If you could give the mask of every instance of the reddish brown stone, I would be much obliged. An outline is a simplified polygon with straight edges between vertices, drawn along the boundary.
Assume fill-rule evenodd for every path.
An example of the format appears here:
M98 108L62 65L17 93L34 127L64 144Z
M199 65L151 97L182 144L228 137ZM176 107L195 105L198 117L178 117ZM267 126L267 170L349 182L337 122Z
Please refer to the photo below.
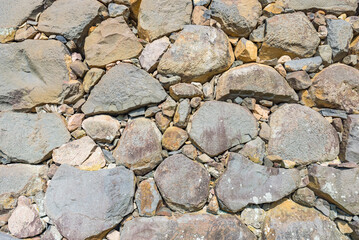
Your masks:
M171 151L175 151L179 149L185 142L188 138L188 135L186 131L180 128L176 127L170 127L168 128L167 128L163 135L162 140L162 146L167 149Z
M150 178L141 182L138 186L138 188L135 197L135 201L139 211L139 215L142 216L146 216L148 217L153 216L156 214L156 210L162 200L159 192L153 179L154 178Z

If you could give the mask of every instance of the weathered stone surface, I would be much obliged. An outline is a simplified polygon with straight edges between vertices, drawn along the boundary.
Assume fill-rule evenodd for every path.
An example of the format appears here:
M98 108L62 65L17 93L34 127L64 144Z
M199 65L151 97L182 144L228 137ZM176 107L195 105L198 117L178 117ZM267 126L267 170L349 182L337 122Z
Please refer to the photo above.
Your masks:
M182 98L189 98L198 97L202 97L203 94L201 90L197 87L192 84L186 83L177 83L177 84L170 86L169 91L170 89L170 95L173 99L177 101Z
M356 10L358 5L356 0L344 0L339 2L336 0L318 0L314 1L310 0L282 0L287 8L288 8L299 11L306 10L325 10L325 11L339 14L345 12L354 13Z
M309 239L344 239L337 228L334 222L330 221L331 220L312 208L304 207L288 199L287 199L273 205L275 206L268 211L264 222L262 238L266 240L286 240Z
M260 59L267 60L280 57L283 55L288 55L293 58L296 57L310 57L314 55L320 42L320 39L315 29L304 13L300 12L293 13L277 15L266 20L266 30L263 44L260 50L259 55Z
M268 155L278 155L284 160L289 160L294 161L298 164L308 164L314 162L326 161L335 159L339 152L339 141L337 133L331 124L317 112L305 106L297 104L285 104L273 113L270 118L271 136L268 145Z
M251 41L248 40L244 38L241 38L238 42L235 49L234 53L237 60L240 60L244 62L255 62L257 58L257 53L258 49L256 45Z
M350 23L346 22L345 20L339 19L327 19L328 30L328 34L327 39L328 43L332 49L333 60L335 61L339 61L344 58L347 54L349 50L349 46L351 41L353 37L353 31Z
M21 162L33 164L39 163L49 157L53 149L58 147L70 140L70 135L66 128L65 123L58 115L52 113L34 114L7 112L2 112L0 115L0 156L11 162Z
M162 150L161 142L162 136L155 123L148 119L144 118L138 118L128 123L120 139L119 143L114 151L114 156L116 160L117 164L124 165L134 171L138 175L143 175L147 173L157 166L162 160L161 152Z
M306 72L307 71L298 71L296 72L289 73L286 75L286 79L290 86L295 90L301 90L309 88L311 86L312 82L309 76Z
M0 111L9 110L28 110L33 108L38 105L49 103L60 104L69 97L75 95L79 95L73 101L77 100L82 94L81 89L72 93L70 89L71 82L69 79L69 73L66 62L70 59L69 53L65 46L58 41L52 41L28 40L20 43L0 44L0 77L2 80L0 84Z
M220 23L223 31L227 33L228 35L236 37L247 37L254 28L256 27L258 19L261 15L262 11L262 7L259 1L257 0L213 0L210 6L211 13L211 17Z
M343 143L341 154L344 161L359 163L359 115L349 115L348 118L345 123L345 134L343 135L343 139L342 143Z
M130 12L129 8L125 5L118 4L114 3L109 3L108 8L109 16L113 18L121 16L123 16L126 20L129 16Z
M228 69L232 64L234 60L233 50L227 36L222 31L212 27L195 25L189 25L184 27L184 30L180 32L176 41L166 52L162 57L159 63L158 72L163 75L177 75L181 77L182 81L187 82L205 82L211 77Z
M316 72L322 63L322 59L320 56L316 56L316 57L301 59L297 60L293 60L285 62L284 66L287 71L299 71L303 70L307 72Z
M256 137L258 132L256 119L254 117L248 110L238 105L229 103L213 101L209 101L204 103L194 115L193 117L192 124L189 134L192 141L196 145L204 152L211 156L215 156L238 144L247 142Z
M82 122L85 116L85 115L81 113L77 113L69 117L69 119L67 121L67 129L71 132L81 127Z
M102 22L85 40L84 50L85 54L85 59L90 67L103 67L108 64L114 62L135 57L139 55L143 47L134 34L127 25L123 17L119 17L117 18L110 18Z
M174 217L170 218L163 216L158 216L150 218L135 218L131 221L127 221L121 231L121 240L131 240L136 239L136 240L159 239L185 239L192 240L196 239L217 240L253 240L257 239L254 235L237 217L229 215L219 215L217 216L209 214L186 214L176 218Z
M359 215L359 192L354 190L352 187L359 183L359 168L349 169L338 169L330 167L321 166L317 165L311 165L308 169L310 182L308 186L319 196L336 205L343 210L353 215Z
M106 72L102 69L98 68L91 68L86 74L83 80L83 86L84 90L86 93L90 92L90 89L98 83L98 82L105 73Z
M286 169L266 167L252 162L240 154L234 153L230 153L228 161L229 161L226 172L220 178L215 188L216 195L222 209L234 213L239 211L249 204L259 204L273 202L277 201L290 194L298 188L300 181L299 171L295 169L286 170Z
M254 162L254 163L258 163L262 164L263 162L263 157L264 159L266 149L265 148L265 142L259 137L257 137L257 138L245 144L243 148L240 151L241 154L246 157L250 160Z
M184 128L186 127L188 122L189 116L191 112L190 100L188 99L184 99L178 104L173 120L174 125L178 127Z
M158 103L164 100L167 96L165 91L157 80L153 78L145 71L127 63L122 63L112 68L104 75L99 83L93 89L86 103L82 107L82 111L86 114L112 113L120 114L154 103Z
M253 226L254 227L258 229L261 228L263 222L265 217L266 212L261 208L255 205L251 205L253 206L246 207L241 213L240 217L243 222L247 225Z
M79 170L64 164L59 167L54 176L47 190L45 200L45 205L47 214L54 223L62 235L68 239L85 239L94 236L100 235L107 230L112 228L118 224L124 216L133 211L133 199L135 187L135 181L133 172L123 167L118 167L111 169L101 170L92 172Z
M294 90L289 85L285 79L275 70L268 66L260 64L248 64L233 68L223 74L219 79L216 92L216 99L219 100L233 99L239 96L244 98L247 97L253 97L262 100L262 99L269 100L276 102L291 102L298 101L298 97Z
M139 58L140 63L143 68L147 71L150 72L154 71L157 66L159 62L160 57L162 56L169 46L170 42L168 37L164 37L162 38L154 41L146 46L142 52Z
M306 187L305 187L297 190L292 196L293 201L294 201L302 205L310 207L313 207L315 204L316 197L313 191Z
M37 166L22 164L12 164L10 165L0 165L0 206L2 206L6 209L10 209L15 207L17 199L20 195L26 195L24 196L34 195L38 192L43 190L43 188L47 183L42 179L46 174L47 167L42 165Z
M168 128L167 128L163 135L162 140L162 146L167 149L171 151L175 151L179 149L186 141L188 139L188 135L186 131L180 128L176 127L170 127Z
M20 240L17 238L15 238L10 235L0 232L0 238L3 240Z
M120 123L118 120L108 115L96 115L96 116L85 119L82 124L82 127L91 138L96 141L105 142L111 143L115 137L119 135Z
M105 6L98 1L94 0L84 0L80 1L64 0L57 0L48 8L41 14L39 21L38 27L39 31L49 34L55 34L64 36L68 40L75 40L73 41L81 40L85 36L86 36L90 27L100 20L100 12L104 10ZM74 14L74 9L76 9L76 14Z
M152 41L158 38L180 30L187 24L190 24L191 20L192 4L192 0L165 1L159 0L142 0L139 10L138 21L138 26L139 36L145 40Z
M313 78L313 82L312 87L308 90L311 98L317 106L322 107L345 109L348 112L359 112L359 71L352 67L342 64L335 64L326 68L319 73Z
M63 238L62 236L54 225L50 225L47 229L41 236L41 240L62 240Z
M160 202L162 201L161 196L156 186L155 182L153 178L151 178L143 181L138 185L138 189L137 189L135 197L135 202L137 206L139 211L139 215L142 216L150 217L155 215L156 211L157 208Z
M163 161L155 171L154 178L161 194L167 205L173 210L182 212L185 211L198 211L203 207L207 200L209 193L209 188L210 176L206 169L199 163L193 161L181 154L177 154L167 158Z

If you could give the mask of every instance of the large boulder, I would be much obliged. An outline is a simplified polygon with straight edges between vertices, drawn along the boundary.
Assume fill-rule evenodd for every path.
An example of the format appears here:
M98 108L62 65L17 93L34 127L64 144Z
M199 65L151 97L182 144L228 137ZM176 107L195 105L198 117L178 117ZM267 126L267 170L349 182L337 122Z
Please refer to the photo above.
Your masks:
M234 58L232 47L228 40L228 38L224 32L213 27L194 25L185 25L184 30L179 33L176 41L166 52L161 59L158 66L158 72L163 75L177 75L181 77L183 82L205 82L213 76L226 70L232 65Z
M267 212L262 229L262 239L267 240L286 240L309 239L317 240L322 239L346 239L341 235L334 222L313 208L308 208L298 204L288 199L286 199L273 205L271 209Z
M190 0L165 1L161 0L142 0L140 5L138 17L138 28L139 36L144 39L148 41L152 41L163 36L168 35L173 32L179 31L186 25L191 23L192 1Z
M122 63L110 69L102 78L98 84L94 87L89 96L86 103L82 106L82 110L85 114L90 115L102 113L121 114L150 104L159 103L166 99L167 95L160 83L145 71L136 67L131 64Z
M301 11L296 13L293 13L277 15L266 20L264 41L259 52L260 59L265 60L277 58L281 57L283 55L288 55L293 58L296 57L312 57L315 53L320 41L318 34L309 19Z
M142 49L142 45L128 26L123 17L117 18L110 18L102 22L85 40L84 51L86 59L87 64L91 67L103 67L109 63L131 58L135 57L139 55Z
M311 165L308 169L308 173L310 182L308 186L319 196L336 205L343 210L353 215L359 215L359 192L352 188L357 185L355 184L359 184L359 168L349 169L338 169L331 167L322 166L318 165Z
M11 162L21 162L33 164L39 163L44 160L50 157L52 150L69 141L71 136L67 129L63 120L57 114L51 113L33 114L9 112L2 112L0 115L0 156Z
M317 1L309 0L281 0L287 8L299 11L306 10L325 10L323 11L339 14L344 12L351 13L351 14L355 13L357 8L358 4L356 0L343 0L339 1L335 0L315 0Z
M262 7L259 1L257 0L213 0L210 6L211 13L211 17L220 23L222 30L231 36L238 37L247 37L250 33L256 26L258 20L261 15L262 11Z
M155 181L162 196L168 206L173 210L182 212L185 211L198 211L203 207L207 200L209 193L209 189L210 177L208 171L199 163L193 161L181 154L177 154L167 158L162 162L156 170L154 175Z
M335 159L338 155L339 151L339 141L338 136L333 126L323 117L317 112L308 107L297 104L285 104L271 115L270 120L271 133L268 145L268 153L271 155L275 155L279 156L284 160L289 160L294 161L298 164L308 164L314 162L326 161Z
M133 199L135 187L135 180L133 172L123 167L118 167L110 169L95 171L82 171L65 164L59 167L54 176L47 190L45 198L45 208L48 215L62 235L68 239L85 239L96 236L98 239L102 239L103 233L119 224L123 218L125 216L133 211Z
M359 163L359 115L349 115L346 121L345 122L345 131L343 135L343 137L341 149L341 157L343 161L347 161L352 162Z
M230 153L228 160L228 166L226 171L218 181L215 189L216 195L220 204L221 208L227 211L235 213L241 210L249 204L258 204L274 202L279 200L295 191L299 187L300 179L299 171L295 169L286 169L266 167L252 162L241 154L234 153Z
M69 73L67 65L67 61L71 61L68 51L64 45L58 41L51 40L47 41L33 40L27 40L20 43L0 44L0 111L11 110L29 110L38 105L49 103L59 104L67 100L69 96L78 95L73 98L68 100L72 102L82 95L82 89L78 89L77 93L73 93L70 89L71 82L69 78Z
M320 73L316 74L312 81L313 83L309 90L309 94L310 98L314 101L314 104L320 107L337 108L343 109L349 112L354 112L359 113L359 70L349 66L342 64L338 63L330 66L324 69Z
M246 64L241 66L233 68L224 73L219 79L216 91L216 100L222 100L233 99L239 96L244 98L247 97L253 97L259 100L265 99L266 100L270 100L276 102L291 102L298 101L298 97L294 90L289 85L287 81L273 68L262 64Z
M257 122L253 115L245 108L236 104L214 101L205 102L194 115L193 118L189 135L195 145L196 145L204 152L211 156L215 156L234 146L247 142L255 138L258 132L257 126Z
M130 240L167 239L186 239L227 240L255 240L256 238L254 234L235 216L224 214L226 215L196 214L185 214L177 217L173 217L169 218L164 216L157 216L150 218L135 218L129 221L125 222L124 226L121 230L121 240Z

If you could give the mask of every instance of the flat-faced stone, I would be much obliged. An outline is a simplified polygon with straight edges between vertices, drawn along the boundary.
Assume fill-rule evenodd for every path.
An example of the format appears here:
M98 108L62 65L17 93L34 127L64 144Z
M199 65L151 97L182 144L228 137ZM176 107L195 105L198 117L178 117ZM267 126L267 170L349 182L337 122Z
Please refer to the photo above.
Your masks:
M338 63L330 66L322 70L322 71L315 75L312 82L312 86L309 90L310 97L316 105L320 107L337 108L346 110L348 112L359 112L359 71L355 68L342 64Z
M186 141L188 139L188 135L186 131L180 128L176 127L170 127L168 128L167 128L163 135L162 140L162 146L167 149L171 151L175 151L179 149Z
M359 163L359 115L349 115L346 121L345 122L345 131L343 135L342 147L342 151L341 152L343 156L343 160L351 162Z
M318 0L314 1L310 0L282 0L285 5L285 7L295 10L299 11L306 10L323 10L328 12L335 13L339 14L344 12L355 13L357 8L358 4L356 0L344 0L339 2L336 0Z
M135 187L135 181L133 172L123 167L118 167L110 169L95 171L82 171L65 164L59 167L54 176L47 190L45 198L45 206L47 214L54 223L62 235L68 239L85 239L96 236L101 239L101 234L119 224L123 217L133 211L133 199Z
M142 181L138 186L138 188L136 192L135 198L135 202L137 206L139 211L139 215L142 216L150 217L155 215L156 213L157 208L160 202L162 201L161 196L156 186L155 182L153 178L152 178Z
M88 115L103 113L121 114L150 104L159 103L166 99L167 95L160 83L145 71L134 66L133 64L122 63L112 68L105 74L97 85L93 89L86 102L82 107L83 112Z
M210 176L206 169L199 163L193 161L181 154L176 154L164 160L155 171L154 177L159 190L166 204L173 210L181 212L186 211L196 211L201 209L206 202L209 194L209 188Z
M181 77L182 81L187 82L205 82L213 76L226 70L231 66L234 60L234 57L232 48L225 33L213 27L194 25L189 25L184 27L184 30L179 33L176 41L166 52L162 57L159 63L158 72L163 75L176 75Z
M273 113L270 118L271 136L268 145L268 154L280 156L284 160L289 160L294 161L298 164L308 164L314 162L328 161L336 158L339 152L339 141L338 136L333 126L323 117L317 112L308 107L297 104L285 104Z
M270 100L276 102L291 102L298 101L298 97L294 90L289 85L285 79L273 68L262 64L246 64L241 66L230 69L221 76L218 82L216 93L216 99L219 100L233 99L239 96L244 98L247 97L253 97L259 100Z
M320 56L316 56L314 57L287 61L284 65L286 70L291 72L296 71L300 71L302 70L308 72L316 72L322 63L322 59Z
M191 20L192 6L192 0L165 1L159 0L142 0L140 5L138 17L138 28L139 36L145 40L152 41L158 38L180 30L184 27L184 25L190 24Z
M309 76L306 71L295 71L297 72L292 72L287 74L286 77L286 79L289 84L293 89L298 90L302 90L310 87L312 83L312 82Z
M353 37L353 31L352 27L350 23L344 20L340 19L327 19L327 27L328 31L327 40L329 45L332 49L332 54L334 62L335 61L339 61L343 59L348 53L349 49L349 46Z
M134 34L127 25L123 17L117 18L110 18L102 22L85 40L84 50L85 54L85 59L87 63L90 67L103 67L108 64L120 60L129 59L135 57L139 55L143 48L141 44Z
M147 173L157 166L162 160L161 152L162 148L161 142L162 136L155 123L150 120L146 118L137 118L127 124L127 125L114 152L114 156L116 160L117 164L121 164L134 171L138 175L143 175Z
M266 149L265 148L265 142L259 137L258 137L253 140L245 144L243 148L241 149L239 153L246 157L255 163L259 163L262 164L263 162L263 157L264 159Z
M157 216L150 218L135 218L131 221L127 221L121 231L121 240L131 240L136 239L136 240L159 239L167 240L172 239L184 239L193 240L197 239L216 240L256 240L255 236L237 217L226 214L225 215L197 214L186 214L181 216L169 218L164 216Z
M98 68L91 68L86 74L83 80L83 86L84 90L86 93L90 92L90 89L98 83L101 78L105 73L106 72L102 69Z
M334 222L330 221L330 219L314 209L315 208L310 208L304 207L288 199L286 199L273 205L273 207L267 212L263 227L262 239L269 240L281 240L314 239L345 239L340 233Z
M52 150L62 145L70 140L70 135L66 128L64 120L56 114L50 113L33 114L9 112L2 112L0 115L0 156L11 162L21 162L35 164L47 159L51 154Z
M237 60L240 60L244 62L254 62L257 60L257 56L258 48L253 42L248 40L244 38L241 38L238 42L235 49L234 53Z
M198 97L202 97L203 94L201 90L197 87L192 84L186 83L177 83L177 84L170 86L169 91L170 89L170 95L173 99L177 101L182 98L189 98Z
M261 228L263 222L265 217L266 213L263 209L256 205L252 205L247 207L242 211L240 216L241 220L242 221L247 225L253 226L253 227L258 229Z
M168 37L163 37L150 43L145 47L140 56L139 59L141 65L146 71L150 72L154 71L157 66L159 62L160 57L162 56L169 46L170 42Z
M11 236L11 235L0 232L0 238L3 240L18 240L20 239Z
M173 122L175 126L183 128L187 127L189 116L191 112L190 100L188 99L183 99L178 105L176 111L174 115Z
M204 152L211 156L215 156L238 144L247 142L256 137L258 132L256 118L245 108L235 104L215 101L211 101L209 102L205 102L194 115L193 118L189 135L194 144L198 146Z
M318 34L310 21L303 12L297 12L295 13L281 14L272 17L266 20L264 41L259 52L260 59L267 60L281 57L283 55L288 55L293 58L296 57L310 57L314 55L320 42Z
M67 129L71 132L81 127L82 122L85 116L85 115L81 113L77 113L69 117L69 119L67 121Z
M111 143L115 137L119 135L120 123L118 120L108 115L96 115L96 116L85 119L82 124L82 127L91 138L96 141L105 142Z
M220 204L221 208L227 211L235 213L241 210L249 204L258 204L274 202L279 200L293 192L298 188L300 181L299 171L295 169L286 169L267 167L254 163L240 154L234 153L230 153L228 160L229 164L226 171L218 181L215 189L216 195Z

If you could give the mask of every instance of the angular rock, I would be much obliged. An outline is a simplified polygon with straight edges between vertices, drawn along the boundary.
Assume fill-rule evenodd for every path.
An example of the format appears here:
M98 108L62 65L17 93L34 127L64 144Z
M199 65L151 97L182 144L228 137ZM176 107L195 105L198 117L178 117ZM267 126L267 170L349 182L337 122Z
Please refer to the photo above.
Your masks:
M173 99L177 101L182 98L189 98L198 97L202 97L203 95L202 91L197 87L192 84L186 83L177 83L177 84L170 86L169 91L170 89L170 95Z
M238 144L247 142L256 137L258 132L257 122L253 115L245 108L235 104L214 101L210 101L204 103L194 115L189 133L190 138L193 142L196 145L204 152L211 156L215 156Z
M169 46L170 42L168 37L164 37L162 38L154 41L146 46L142 52L139 58L140 63L143 68L147 71L149 72L153 72L157 66L159 62L160 57L162 56Z
M300 181L299 171L295 169L285 170L287 169L266 167L252 162L240 154L234 153L230 153L228 161L228 166L226 171L217 182L215 189L216 195L220 204L221 208L227 211L235 213L241 210L249 204L258 204L274 202L279 200L293 192L298 188Z
M157 0L142 0L139 10L138 21L138 28L139 36L144 39L148 41L152 41L158 38L180 30L184 27L184 25L190 24L191 20L192 4L192 0L165 1Z
M82 107L82 110L85 114L90 115L103 113L120 114L151 104L159 103L167 97L166 93L159 82L143 70L136 67L131 64L122 63L114 67L103 76L101 80L93 89L86 102Z
M56 1L40 15L38 26L39 31L43 32L47 34L53 34L60 35L64 37L68 40L81 41L83 37L87 35L90 27L96 23L100 21L100 13L105 10L105 6L98 1L94 0L85 0L79 1L63 0ZM73 13L76 8L76 14Z
M21 28L16 31L15 40L16 41L23 41L27 39L31 39L34 38L37 33L37 30L32 26L26 26L22 28Z
M343 110L331 109L327 108L323 108L318 111L325 117L333 117L338 118L347 119L347 115L345 111Z
M128 19L130 12L128 7L124 5L113 3L109 3L108 8L109 16L113 18L117 17L122 16L126 19Z
M188 122L189 116L191 112L190 100L188 99L183 99L179 104L177 107L173 120L174 125L178 127L184 128L187 126Z
M170 127L168 128L167 128L163 135L162 140L162 146L167 149L171 151L175 151L179 149L186 141L188 139L188 135L186 131L180 128L176 127Z
M67 129L71 132L81 127L82 122L85 116L85 115L81 113L77 113L73 115L67 120Z
M339 2L336 0L318 0L314 1L310 0L283 0L284 3L286 7L295 10L299 11L306 10L323 10L329 12L338 14L338 15L344 12L352 13L356 12L356 11L358 4L356 0L344 0Z
M206 8L207 7L201 6L195 6L193 9L191 20L193 25L198 25L209 26L210 24L211 15L211 11Z
M0 232L0 238L3 240L20 240L17 238L15 238L10 235Z
M293 201L294 201L302 205L309 207L313 207L315 204L316 197L313 191L306 187L305 187L297 190L292 196Z
M244 62L255 62L257 58L257 53L258 49L256 45L251 41L244 39L246 38L241 38L238 42L234 53L237 60L240 60Z
M3 81L0 85L0 111L11 110L29 110L39 105L42 105L47 103L60 104L64 101L68 103L67 98L71 96L77 95L73 101L77 100L82 94L81 89L74 89L73 93L70 90L71 85L67 63L70 58L69 53L65 46L58 41L50 40L51 41L29 40L20 43L0 44L0 77Z
M161 196L156 186L155 182L153 178L151 178L143 181L138 185L138 189L137 189L135 197L135 202L138 208L140 216L151 217L155 215L158 206L161 201L162 201Z
M328 45L322 45L318 46L318 54L322 59L324 65L327 66L332 63L332 50L330 46Z
M50 225L47 229L41 236L41 240L62 240L63 238L62 236L54 225Z
M85 119L82 124L82 127L91 138L96 141L111 143L114 139L115 137L119 135L119 130L121 126L119 121L116 119L110 116L106 115L96 115L96 116Z
M315 29L304 13L298 11L297 13L281 14L270 18L266 20L266 30L263 44L259 52L260 59L264 60L268 60L281 57L283 55L288 55L292 58L297 57L310 57L314 55L320 42L320 39Z
M298 164L308 164L314 162L319 162L332 160L336 158L339 152L339 141L337 133L331 124L317 112L308 107L297 104L285 104L273 113L270 118L271 136L268 145L268 154L280 156L284 160L289 160L294 161Z
M296 71L298 72L293 72L289 73L286 75L286 79L290 86L295 90L301 90L309 88L311 86L312 82L309 76L306 72L307 71Z
M302 70L308 72L316 72L322 63L322 60L320 56L316 56L316 57L302 59L296 60L287 61L284 65L286 70L289 71L293 72L294 71L300 71Z
M257 138L245 144L243 148L241 149L239 153L246 157L253 162L262 164L263 162L263 157L264 159L266 149L265 148L265 142L259 137L257 137Z
M327 39L328 43L332 49L333 59L335 61L339 61L344 58L347 54L349 50L349 45L353 37L353 31L350 23L349 23L344 20L340 19L327 19L328 30L328 34Z
M169 218L164 216L157 216L150 218L134 218L133 220L125 222L124 226L121 231L121 240L131 240L136 239L136 240L159 239L195 239L218 240L256 240L255 236L237 217L226 214L225 215L199 214L186 214L178 217Z
M85 74L89 69L87 65L83 62L79 60L77 60L75 61L70 64L70 67L74 74L80 78L84 78L83 77Z
M123 167L119 167L91 172L79 170L64 164L59 167L54 176L47 190L45 200L45 206L47 214L54 223L62 235L68 239L84 239L96 236L100 238L101 234L119 224L123 217L133 211L133 199L135 187L135 180L133 172Z
M268 66L260 64L247 64L233 68L223 74L218 81L216 93L216 99L219 100L233 99L239 96L243 98L248 97L253 97L259 100L263 99L278 102L293 102L298 101L298 97L294 90L289 85L285 79L274 69Z
M222 31L212 27L195 25L189 25L184 27L184 30L179 33L176 42L166 52L162 57L159 63L158 72L163 75L176 75L181 77L182 81L187 82L205 82L213 76L226 70L231 66L234 60L233 50L227 36Z
M164 116L161 112L157 112L159 113L156 113L155 118L156 123L159 129L163 132L168 128L171 122L171 121L168 117Z
M116 148L113 153L117 164L121 164L134 171L138 175L143 175L147 173L156 167L162 160L161 152L162 150L161 142L162 136L155 123L148 119L144 118L137 118L132 121L128 123L124 131Z
M222 0L213 0L210 6L211 13L211 17L220 23L222 30L231 36L238 37L247 37L250 33L256 26L258 20L262 13L262 6L258 0L236 0L232 1Z
M342 149L342 159L345 161L359 163L359 115L349 115L348 118L345 123L345 132L344 132L342 144L343 144Z
M37 164L51 156L52 150L69 141L71 136L70 135L66 128L65 123L57 114L51 113L33 114L9 112L0 112L0 157L4 158L9 162L20 162L32 164Z
M255 205L251 205L253 206L246 207L241 213L240 217L243 222L247 225L253 226L254 227L258 229L261 228L263 222L265 217L266 212L261 208Z
M104 21L87 37L86 36L84 47L85 59L87 63L90 67L104 67L108 64L120 60L129 59L138 56L142 50L142 45L128 26L123 17L116 18L110 18Z
M359 70L349 66L342 64L334 64L324 69L313 78L312 83L313 83L309 91L310 97L318 107L322 107L335 108L343 109L350 113L353 112L359 112Z
M163 114L169 117L173 117L173 116L175 113L177 105L176 101L174 101L171 97L167 97L166 101L164 102L158 106L162 111Z
M98 82L105 73L106 72L102 69L96 68L91 68L87 73L85 76L83 80L83 84L84 90L86 93L90 92L90 89L98 83Z
M344 239L337 228L334 222L330 221L331 220L312 208L304 207L288 199L286 199L276 204L267 213L263 227L262 238L268 240L279 240L316 239Z
M203 207L207 200L209 193L209 188L210 176L206 169L199 163L193 161L181 154L176 154L164 160L155 171L154 178L158 188L165 202L172 210L181 212L186 211L198 211Z

